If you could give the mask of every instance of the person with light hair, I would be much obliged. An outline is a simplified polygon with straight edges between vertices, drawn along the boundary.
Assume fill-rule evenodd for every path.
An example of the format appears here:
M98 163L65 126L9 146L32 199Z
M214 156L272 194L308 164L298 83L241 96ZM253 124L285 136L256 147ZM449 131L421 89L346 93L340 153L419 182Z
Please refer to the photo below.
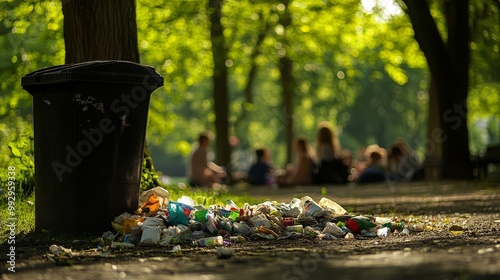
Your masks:
M361 173L358 179L358 183L372 183L386 181L385 173L386 169L385 165L387 154L385 149L375 144L374 144L367 147L365 151L365 156L367 159L367 165L365 169Z

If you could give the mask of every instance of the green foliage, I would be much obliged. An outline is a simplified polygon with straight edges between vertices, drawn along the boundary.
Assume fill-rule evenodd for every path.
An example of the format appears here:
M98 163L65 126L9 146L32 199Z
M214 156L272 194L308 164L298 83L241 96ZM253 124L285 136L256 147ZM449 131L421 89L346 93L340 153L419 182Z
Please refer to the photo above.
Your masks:
M23 198L31 195L34 190L34 158L33 135L33 129L30 124L22 120L22 118L13 116L3 117L3 121L0 125L0 167L3 172L0 175L0 182L7 182L7 170L9 166L15 167L15 175L16 197Z
M147 158L144 158L143 160L141 177L140 188L143 191L154 187L155 186L155 182L158 180L159 176L158 172L153 172L150 168L146 168L147 164Z
M277 60L285 51L294 62L294 74L297 81L295 111L296 135L307 135L311 142L315 141L316 124L325 119L334 125L343 147L354 150L371 142L387 145L396 138L402 137L410 143L424 143L427 105L428 77L427 65L415 40L411 25L404 13L395 6L376 1L369 7L370 1L325 1L299 0L291 1L289 7L292 25L284 31L278 20L283 8L278 1L247 1L225 0L222 9L222 22L229 49L230 101L231 134L240 139L233 156L239 169L245 169L251 159L253 147L267 146L272 150L275 164L285 165L284 124ZM213 103L211 92L211 50L206 5L198 1L152 1L138 0L137 5L137 20L141 63L154 66L165 78L165 86L155 91L151 98L147 135L156 168L170 175L183 175L183 164L198 133L204 130L213 130ZM20 77L34 70L64 63L63 19L60 0L33 1L9 0L0 2L0 89L0 117L2 125L2 153L0 167L9 166L11 160L18 158L21 166L29 166L29 152L26 133L32 121L31 96L20 87ZM499 81L500 73L498 8L493 1L482 0L471 3L472 40L471 45L471 89L468 103L470 110L471 146L480 150L496 139L500 93ZM244 93L252 63L258 67L254 83L253 103L249 103ZM442 32L446 29L440 1L431 1L432 12ZM479 122L491 122L486 137ZM154 174L145 173L142 181L150 180ZM16 147L21 153L21 158L15 157ZM284 35L289 46L280 43ZM259 35L265 36L257 46Z

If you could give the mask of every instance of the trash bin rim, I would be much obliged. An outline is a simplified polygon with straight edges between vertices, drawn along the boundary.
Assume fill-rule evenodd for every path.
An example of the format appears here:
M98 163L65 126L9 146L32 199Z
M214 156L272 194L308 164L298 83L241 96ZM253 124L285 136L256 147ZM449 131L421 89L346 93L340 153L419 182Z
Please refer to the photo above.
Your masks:
M135 85L144 85L151 88L156 88L162 86L164 79L153 67L140 64L128 61L113 60L109 61L97 60L98 61L81 62L83 63L59 65L41 69L30 73L22 77L21 86L26 87L54 84L81 82L116 83ZM124 71L124 66L129 67L133 67L135 71ZM114 71L109 71L110 67L115 67Z

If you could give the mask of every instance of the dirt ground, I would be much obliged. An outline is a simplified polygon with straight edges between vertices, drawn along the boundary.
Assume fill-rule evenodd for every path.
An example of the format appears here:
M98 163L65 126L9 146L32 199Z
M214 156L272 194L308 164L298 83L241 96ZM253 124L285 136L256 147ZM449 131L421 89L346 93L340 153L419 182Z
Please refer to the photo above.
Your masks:
M92 246L72 243L59 244L73 249L73 257L58 258L49 253L48 245L29 241L16 247L16 274L3 270L2 279L232 279L286 279L293 280L320 279L500 279L500 183L463 182L459 183L434 182L397 185L382 184L367 186L350 185L326 187L327 197L335 201L354 214L374 215L404 219L410 226L417 225L423 226L425 230L408 234L395 233L384 238L324 240L303 237L291 240L268 241L262 240L230 245L235 249L235 255L228 259L217 259L214 249L181 245L182 253L170 253L171 247L139 247L132 249L113 250L105 253L98 252ZM321 199L321 187L269 188L262 187L250 188L241 186L232 188L234 193L247 193L252 196L279 201L288 202L294 197L309 195L316 200ZM1 258L5 268L5 252L7 247L0 244Z

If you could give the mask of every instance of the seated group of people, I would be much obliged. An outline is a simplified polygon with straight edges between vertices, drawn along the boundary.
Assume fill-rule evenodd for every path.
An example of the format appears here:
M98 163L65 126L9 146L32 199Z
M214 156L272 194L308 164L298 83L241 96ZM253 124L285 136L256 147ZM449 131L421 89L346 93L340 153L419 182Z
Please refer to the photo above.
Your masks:
M295 142L295 164L288 164L284 170L277 169L273 168L270 162L270 152L266 149L260 149L256 151L257 157L257 161L250 169L248 173L248 183L256 185L277 183L280 185L298 185L321 184L338 184L347 183L349 178L349 163L345 161L341 154L339 143L328 123L322 122L319 126L317 138L316 153L316 157L309 146L307 138L303 137L298 138Z
M399 140L392 144L388 156L386 150L376 145L371 145L358 151L358 160L353 160L351 151L341 149L338 139L327 122L321 122L318 127L316 142L316 153L312 152L307 138L303 137L296 139L294 148L295 158L295 164L288 164L284 170L272 166L271 159L271 153L267 148L256 149L256 155L257 159L248 171L247 178L248 182L253 185L300 185L323 184L343 184L353 181L360 183L367 183L384 181L388 180L399 181L411 180L420 170L419 162L404 141ZM199 145L192 155L189 173L190 185L209 186L215 183L219 183L226 174L224 169L208 160L208 147L210 143L210 138L208 134L202 133L197 141Z
M423 178L423 170L417 158L406 143L401 140L397 140L392 144L388 153L385 149L375 144L362 149L358 153L358 157L361 159L356 169L356 174L353 175L359 183L366 183L386 181L408 181Z

